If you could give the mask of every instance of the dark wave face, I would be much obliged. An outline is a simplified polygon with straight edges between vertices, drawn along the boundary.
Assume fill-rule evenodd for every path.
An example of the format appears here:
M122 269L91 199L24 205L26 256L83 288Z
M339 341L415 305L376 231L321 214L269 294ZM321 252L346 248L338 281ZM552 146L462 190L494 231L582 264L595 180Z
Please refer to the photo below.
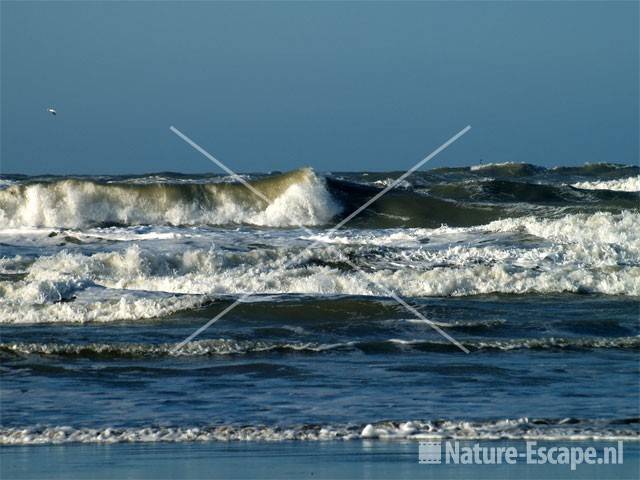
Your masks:
M601 211L618 212L626 209L637 210L640 206L639 167L607 164L587 165L579 167L549 169L527 164L505 164L501 165L479 165L474 167L446 168L414 173L364 211L354 224L365 228L410 227L436 227L443 225L458 227L480 225L497 219L530 215L552 218L567 214ZM400 176L402 172L387 173L365 173L341 174L327 178L328 189L345 207L343 212L352 212ZM594 179L606 179L604 183L588 182Z
M531 215L553 218L563 214L602 211L619 212L625 209L637 210L640 206L640 194L636 192L585 190L563 185L543 185L501 180L480 181L474 182L423 184L420 189L407 188L390 191L369 207L354 221L353 225L365 228L422 227L433 228L443 225L462 227L480 225L503 218ZM381 190L376 188L327 178L328 189L345 207L345 211L353 211Z

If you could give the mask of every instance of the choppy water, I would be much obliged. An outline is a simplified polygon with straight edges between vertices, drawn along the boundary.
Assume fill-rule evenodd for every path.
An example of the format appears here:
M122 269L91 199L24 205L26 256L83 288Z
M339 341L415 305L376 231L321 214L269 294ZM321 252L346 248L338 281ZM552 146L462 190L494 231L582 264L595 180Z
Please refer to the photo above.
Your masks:
M327 230L402 173L316 173L307 168L286 174L244 176L267 197L261 200L244 187L217 176L167 173L130 177L1 177L0 184L0 347L2 399L0 443L133 441L250 440L424 437L438 435L471 438L639 438L640 168L605 164L547 169L521 163L434 170L413 175L337 232ZM471 351L467 355L387 295L395 292ZM173 347L244 294L256 293L178 352Z

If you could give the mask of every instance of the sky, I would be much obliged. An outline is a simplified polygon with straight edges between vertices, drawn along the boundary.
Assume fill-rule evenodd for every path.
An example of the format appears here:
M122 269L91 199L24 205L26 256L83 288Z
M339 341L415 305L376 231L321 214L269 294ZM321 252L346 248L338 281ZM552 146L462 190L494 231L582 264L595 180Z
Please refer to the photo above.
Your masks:
M212 172L221 171L168 129L172 125L238 172L263 172L309 166L319 171L402 170L411 166L468 124L472 129L424 168L513 161L550 166L602 162L639 163L639 2L473 2L355 3L89 2L1 2L1 79L0 173L119 174L167 171ZM55 117L45 111L50 105L59 111Z

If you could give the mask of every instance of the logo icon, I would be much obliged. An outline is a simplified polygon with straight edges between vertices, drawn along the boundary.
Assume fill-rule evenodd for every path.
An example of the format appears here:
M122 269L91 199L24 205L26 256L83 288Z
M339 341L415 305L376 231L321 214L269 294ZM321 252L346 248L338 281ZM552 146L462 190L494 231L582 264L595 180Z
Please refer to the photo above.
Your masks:
M419 464L441 464L442 453L441 446L441 442L419 442Z

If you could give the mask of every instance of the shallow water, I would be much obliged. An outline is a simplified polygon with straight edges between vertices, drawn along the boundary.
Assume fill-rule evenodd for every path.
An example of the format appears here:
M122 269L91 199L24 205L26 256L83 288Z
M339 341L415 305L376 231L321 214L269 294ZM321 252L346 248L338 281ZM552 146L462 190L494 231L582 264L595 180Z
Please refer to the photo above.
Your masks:
M624 444L624 460L622 464L610 465L577 465L573 472L569 465L535 464L526 465L522 460L513 465L418 464L418 443L405 441L387 442L356 441L352 442L324 442L320 443L288 442L269 443L259 442L157 444L77 445L19 446L5 448L1 467L7 478L151 478L189 478L278 479L283 478L338 479L362 478L371 479L405 478L462 479L474 478L489 479L552 479L559 478L594 479L611 478L632 480L637 478L639 463L638 442ZM610 442L572 442L571 447L595 448L599 451L617 444ZM514 447L522 452L526 451L524 442L483 442L484 447ZM540 442L535 446L550 448L558 444L550 442ZM460 442L461 447L472 448L473 442Z

